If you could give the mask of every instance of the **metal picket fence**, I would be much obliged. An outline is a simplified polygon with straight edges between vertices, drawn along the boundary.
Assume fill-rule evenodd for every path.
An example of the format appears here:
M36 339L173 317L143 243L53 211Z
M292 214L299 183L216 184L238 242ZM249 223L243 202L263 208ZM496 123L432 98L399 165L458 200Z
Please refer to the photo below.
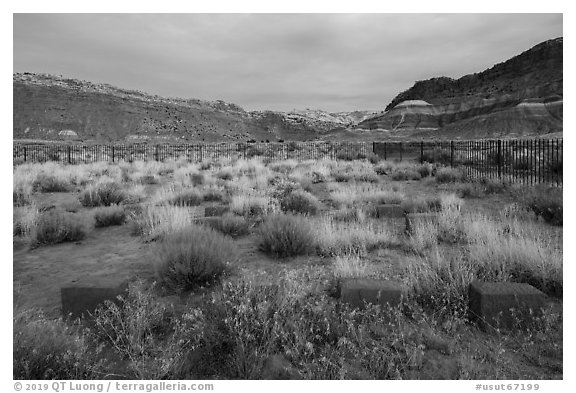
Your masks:
M103 145L71 144L29 144L13 143L13 164L53 161L70 164L87 163L102 161L116 162L123 161L150 160L161 161L182 159L192 162L259 157L270 161L288 159L304 160L309 159L332 159L349 160L369 158L371 155L388 160L438 163L455 167L462 167L470 178L495 178L512 183L562 185L563 139L508 139L502 140L375 142L298 142L276 143L227 143Z

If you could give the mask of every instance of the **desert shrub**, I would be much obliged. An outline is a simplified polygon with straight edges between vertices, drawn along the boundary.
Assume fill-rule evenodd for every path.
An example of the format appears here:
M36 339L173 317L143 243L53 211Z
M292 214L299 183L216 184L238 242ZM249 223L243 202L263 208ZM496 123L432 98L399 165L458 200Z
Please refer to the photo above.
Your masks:
M425 162L415 168L417 169L416 170L419 174L421 178L432 176L434 172L434 166L429 163Z
M140 184L147 185L151 185L158 184L158 182L155 176L153 175L141 175L137 180Z
M258 231L260 236L259 248L266 253L281 258L308 254L312 249L314 244L314 239L311 225L307 219L303 217L286 214L274 214L268 216L260 226Z
M485 194L496 194L505 192L508 188L507 184L502 181L494 179L484 177L480 179L479 183L482 189Z
M244 216L248 218L258 218L266 215L276 210L277 208L274 200L269 197L259 196L254 196L243 194L239 195L236 195L231 198L230 209L233 213Z
M34 237L37 244L45 245L66 242L72 242L81 240L85 238L87 234L86 222L84 217L73 213L69 213L56 210L51 210L41 215L38 219Z
M333 256L348 252L353 252L362 255L371 250L383 246L389 245L395 242L394 237L388 227L375 220L355 221L339 221L331 217L323 217L313 221L314 238L316 241L316 249L319 254L325 256Z
M218 178L226 181L233 180L234 176L234 174L232 170L230 169L224 169L222 170L216 174L217 179Z
M27 206L19 207L15 207L13 211L13 235L18 236L23 236L25 237L30 236L34 233L40 213L37 207L33 205L29 205Z
M286 179L282 178L273 178L270 180L270 184L272 187L269 193L270 196L279 200L283 199L293 192L299 189L300 187L297 183L291 180Z
M446 183L462 181L465 177L463 172L461 170L453 168L443 167L445 168L439 168L436 173L436 181L439 183Z
M32 190L36 192L41 192L45 193L50 192L64 192L68 191L68 184L62 179L55 176L43 173L39 173L35 179L32 184Z
M23 187L22 188L14 189L13 192L13 205L18 207L19 206L24 206L28 205L32 203L31 192L32 194L31 187L27 189Z
M169 200L169 204L177 206L197 206L201 204L204 199L202 194L197 191L193 189L186 189L176 193L176 195Z
M227 283L213 303L222 310L224 325L224 336L230 340L231 350L230 364L233 378L256 378L266 376L268 360L272 358L283 359L285 374L276 378L287 378L286 373L305 379L382 379L401 378L407 370L410 360L415 354L414 349L418 330L398 320L400 315L395 311L369 305L364 309L356 309L331 301L327 296L302 290L302 284L311 279L295 275L270 284L247 281ZM365 329L369 326L378 326L383 329L374 334L367 334ZM394 345L407 339L411 344Z
M120 204L127 198L127 194L122 189L118 183L110 181L105 182L101 182L94 185L89 185L80 195L79 199L82 206L87 207L107 206Z
M443 149L437 148L430 151L424 151L422 157L422 162L435 163L445 165L450 164L451 158L450 151L445 150Z
M127 361L129 370L133 373L133 378L142 379L180 379L185 377L185 366L189 353L199 347L204 334L204 318L202 312L196 309L189 309L183 315L178 315L163 302L156 299L153 293L154 287L146 288L143 282L137 281L129 285L128 294L122 297L118 303L108 301L95 312L95 332L101 340L109 344L122 360Z
M414 168L398 168L392 172L391 178L396 181L415 180L420 180L421 176L419 172Z
M229 269L229 265L236 259L237 251L235 245L231 239L212 229L204 226L191 225L190 227L169 234L163 238L157 250L157 270L162 283L167 287L174 290L184 291L189 290L201 285L211 284L217 280Z
M125 222L126 218L126 214L124 208L120 206L111 206L107 207L103 207L97 208L94 212L95 227L104 227L117 225L121 225Z
M240 217L229 214L227 214L220 217L214 217L214 219L207 221L207 224L216 230L226 235L236 238L247 235L249 232L250 225L248 221L246 221L244 217Z
M287 212L303 214L310 215L315 215L319 212L320 208L320 203L317 198L313 195L305 191L293 191L280 200L280 206L283 212Z
M15 310L13 317L13 378L20 380L71 380L100 379L104 373L104 364L98 360L101 349L85 332L76 327L70 327L61 319L52 319L45 317L42 313L35 310Z
M405 278L408 289L408 297L410 302L414 302L435 313L438 319L447 316L456 316L463 319L467 319L468 309L468 289L475 276L474 270L468 262L458 256L445 255L435 246L432 251L427 255L410 260Z
M374 166L374 171L379 175L386 175L390 173L393 167L392 163L388 161L384 161Z
M481 197L483 193L481 189L479 184L475 183L457 183L454 188L454 190L460 198L477 198Z
M541 217L546 222L552 225L561 226L563 225L563 203L562 190L554 187L536 187L524 193L523 200L523 204L533 211L537 216Z
M368 203L377 204L395 204L399 203L404 199L404 195L397 191L392 190L382 186L368 183L351 183L344 185L338 184L329 186L331 198L338 206L352 206L358 204L364 204Z
M436 196L429 196L425 197L418 197L410 200L406 200L401 203L401 206L404 211L408 213L418 213L437 212L442 210L442 202L440 197Z
M333 267L334 275L338 278L364 278L370 275L371 272L368 264L364 258L360 255L352 252L353 253L344 253L335 257Z
M136 233L145 236L152 240L163 237L171 233L185 228L191 225L193 221L194 212L185 207L168 205L161 205L157 206L151 205L146 205L141 211L132 215L132 220L134 224ZM196 212L199 217L200 212Z
M203 200L207 202L219 202L223 201L227 198L226 197L223 191L219 189L213 188L210 188L203 190L202 195Z
M562 252L560 247L539 228L533 224L513 220L495 221L481 216L467 217L463 227L468 243L467 258L474 267L478 278L488 281L503 281L524 282L534 286L545 293L555 296L562 296L563 288L563 281Z
M193 186L198 186L204 184L205 178L203 173L189 173L189 177L191 182Z
M334 211L332 215L332 219L339 221L344 221L346 222L351 221L364 222L368 216L375 216L375 209L371 209L368 207L358 208L360 207L346 207Z

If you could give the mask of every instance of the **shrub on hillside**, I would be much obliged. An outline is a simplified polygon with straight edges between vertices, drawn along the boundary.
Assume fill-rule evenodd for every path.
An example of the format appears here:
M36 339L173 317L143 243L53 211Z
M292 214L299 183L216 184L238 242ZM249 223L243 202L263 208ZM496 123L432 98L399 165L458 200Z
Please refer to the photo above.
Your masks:
M159 277L165 286L174 290L184 291L192 289L198 286L210 284L219 279L229 268L229 264L236 259L237 250L232 240L211 228L193 225L189 227L166 235L161 242L157 250L157 265Z
M280 204L282 211L287 212L310 215L315 215L319 212L320 208L320 203L317 198L313 195L305 191L298 190L290 193L280 200Z
M121 225L125 222L126 214L124 208L119 206L111 206L107 207L101 207L94 211L95 227L104 227L117 225Z
M205 178L203 173L191 173L189 174L190 180L193 186L196 186L204 184Z
M52 175L50 175L43 173L39 173L32 184L32 190L35 192L41 192L45 193L52 192L64 192L68 191L68 186L66 182Z
M36 243L44 245L66 242L72 242L84 239L87 233L86 223L84 217L73 213L69 213L56 210L51 210L41 215L38 219L35 231L35 239Z
M107 206L120 204L128 198L127 194L124 192L119 184L115 182L104 182L93 185L89 185L80 195L80 203L85 207Z
M259 226L259 233L261 238L259 248L266 253L281 258L308 254L313 248L314 244L314 238L312 228L307 219L303 217L286 214L274 214L267 217L265 221Z
M76 327L71 327L60 319L53 319L45 317L42 313L33 310L19 311L14 312L13 321L13 378L20 380L71 380L100 379L103 374L98 371L104 371L102 362L98 360L100 349L87 335Z

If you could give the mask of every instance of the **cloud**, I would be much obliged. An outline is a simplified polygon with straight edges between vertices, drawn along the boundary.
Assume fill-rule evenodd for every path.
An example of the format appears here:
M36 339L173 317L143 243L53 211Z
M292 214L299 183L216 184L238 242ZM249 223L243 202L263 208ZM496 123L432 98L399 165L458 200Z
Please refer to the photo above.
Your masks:
M380 110L399 92L408 88L417 80L442 75L456 77L483 70L522 52L544 40L562 36L562 14L555 14L14 14L14 71L45 72L137 89L161 95L223 100L236 103L249 109L268 109L285 110L306 107L338 111L361 109Z

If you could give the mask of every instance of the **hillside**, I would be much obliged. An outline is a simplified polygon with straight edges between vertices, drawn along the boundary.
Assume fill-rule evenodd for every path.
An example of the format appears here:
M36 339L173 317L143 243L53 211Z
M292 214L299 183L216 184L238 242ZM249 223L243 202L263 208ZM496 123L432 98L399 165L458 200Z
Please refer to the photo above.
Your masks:
M14 111L13 139L41 139L46 140L71 139L102 142L117 141L183 141L232 142L254 140L260 141L295 140L314 140L331 131L345 128L367 117L368 112L357 112L333 114L322 111L293 111L289 113L266 111L246 111L237 105L218 101L213 102L194 99L166 98L137 91L121 89L113 86L43 74L17 73L13 76Z
M397 135L425 137L473 138L490 137L511 137L548 134L562 132L563 106L563 39L559 38L541 43L519 55L479 73L464 76L458 79L442 77L416 82L413 87L399 94L387 105L385 113L359 123L356 129L379 130Z

